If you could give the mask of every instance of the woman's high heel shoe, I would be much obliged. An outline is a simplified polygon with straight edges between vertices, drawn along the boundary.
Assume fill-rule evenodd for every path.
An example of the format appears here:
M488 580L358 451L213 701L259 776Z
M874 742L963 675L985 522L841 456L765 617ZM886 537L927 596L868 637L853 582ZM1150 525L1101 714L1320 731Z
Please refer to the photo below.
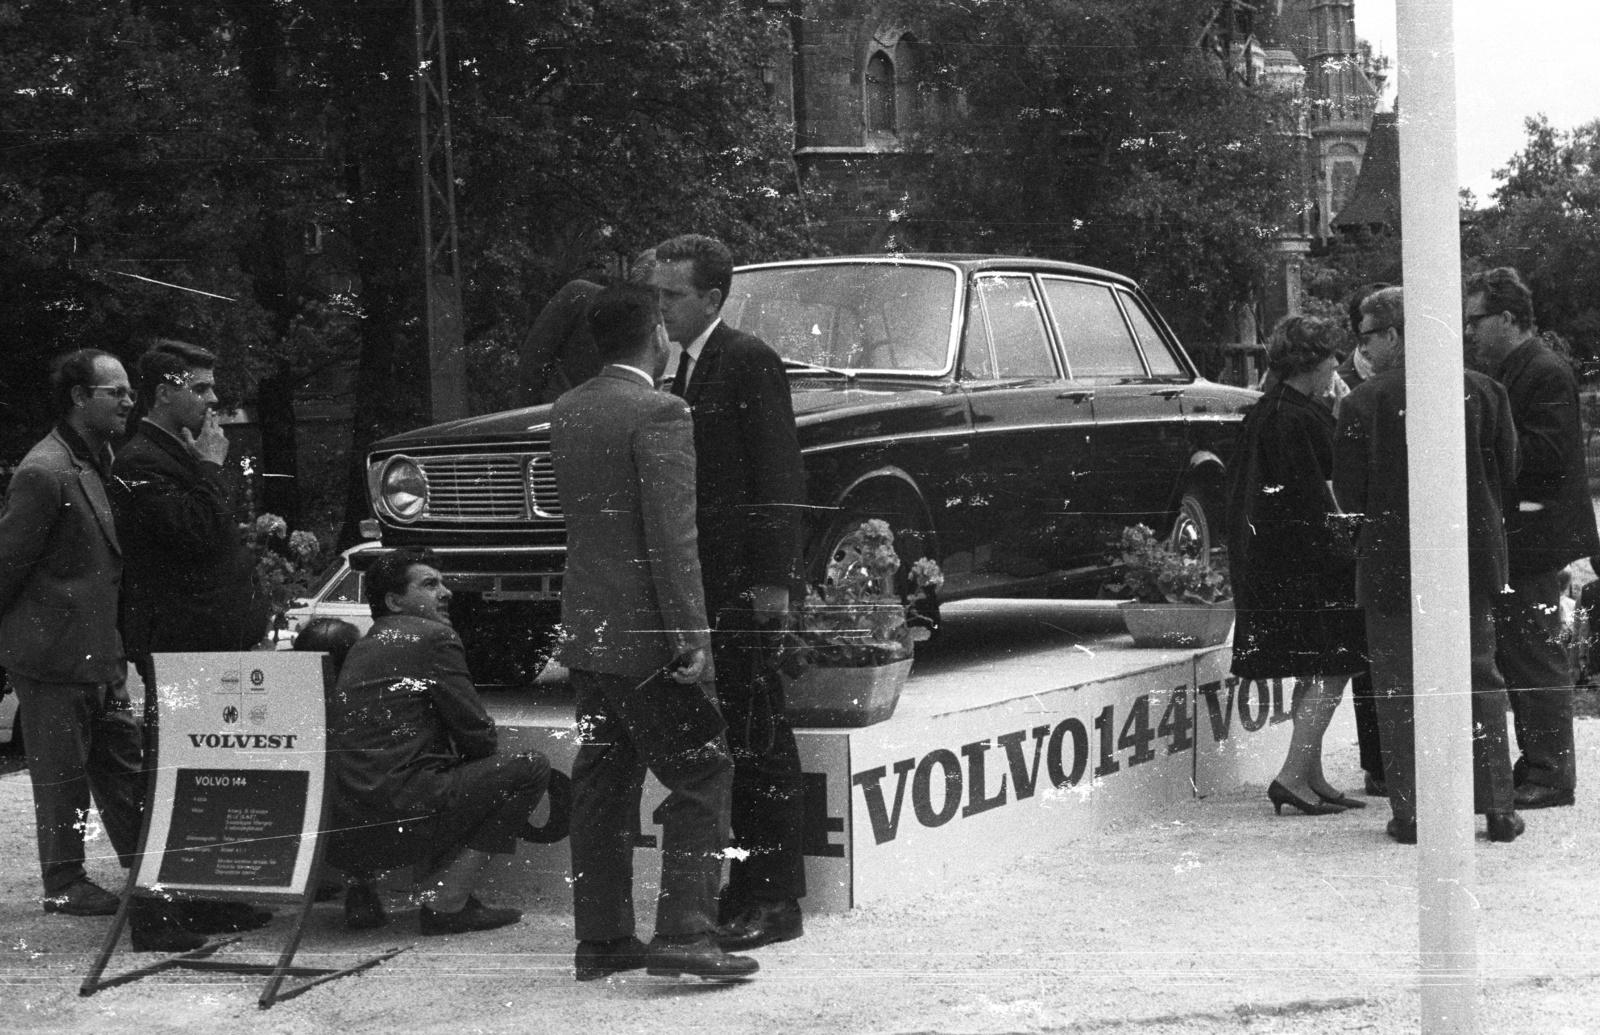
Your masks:
M1325 803L1339 806L1345 809L1358 809L1366 807L1366 802L1344 795L1342 791L1331 797L1323 794L1319 791L1315 791L1319 799Z
M1275 779L1268 787L1268 796L1275 809L1276 814L1281 815L1281 810L1284 805L1289 805L1308 815L1325 815L1338 813L1345 810L1342 806L1330 803L1305 801L1291 792Z

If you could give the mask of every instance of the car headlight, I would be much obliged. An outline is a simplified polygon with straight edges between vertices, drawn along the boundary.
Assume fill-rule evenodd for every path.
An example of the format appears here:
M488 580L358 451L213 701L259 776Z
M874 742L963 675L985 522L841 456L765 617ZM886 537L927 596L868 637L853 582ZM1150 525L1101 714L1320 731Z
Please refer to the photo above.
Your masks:
M396 457L385 466L380 482L379 492L380 500L391 515L402 521L411 521L421 516L427 504L427 481L421 469L414 461L404 457Z

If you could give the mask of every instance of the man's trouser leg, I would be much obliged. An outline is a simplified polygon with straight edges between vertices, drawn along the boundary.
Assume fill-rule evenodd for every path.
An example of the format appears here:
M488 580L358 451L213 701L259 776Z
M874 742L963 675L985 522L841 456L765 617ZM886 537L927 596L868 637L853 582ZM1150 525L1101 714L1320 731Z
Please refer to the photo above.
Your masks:
M516 851L517 838L549 786L549 760L535 749L533 735L527 731L501 727L497 729L497 750L493 756L463 763L450 770L445 809L434 820L434 843L441 848L469 848L489 854L510 854Z
M715 896L721 873L721 851L727 840L731 759L721 738L683 753L665 750L663 731L629 727L608 699L633 690L638 680L574 670L572 676L582 741L574 765L571 840L576 938L583 940L607 940L634 935L632 860L646 763L669 792L661 808L663 823L662 871L655 932L667 936L703 934L714 929Z
M1414 701L1412 695L1411 618L1409 603L1391 609L1368 605L1366 609L1367 637L1385 783L1394 817L1404 823L1414 822L1416 815L1414 732Z
M1573 695L1567 653L1560 640L1561 626L1559 600L1561 593L1560 570L1525 576L1514 576L1510 583L1512 591L1497 600L1497 662L1509 691L1520 757L1516 764L1516 782L1536 784L1563 790L1575 789L1576 775L1573 730Z
M752 623L749 611L728 610L719 615L718 628L712 635L717 691L728 726L728 740L734 759L731 822L734 847L750 853L747 858L731 862L726 902L734 911L753 901L777 902L803 898L807 893L803 855L804 779L793 729L784 713L781 689L774 679L760 675L763 663L761 634L748 628Z
M84 830L92 796L110 840L124 866L130 866L138 848L144 791L140 729L132 709L110 697L106 685L87 683L44 683L10 672L9 681L18 694L28 765L34 793L38 846L45 896L57 896L84 878Z
M1370 666L1353 675L1350 686L1351 699L1355 717L1360 765L1361 769L1372 778L1382 782L1384 773L1377 705L1373 690L1373 679Z
M1394 815L1406 823L1416 819L1415 731L1410 607L1366 608L1368 640L1380 725L1380 739L1384 757L1385 781ZM1513 805L1503 683L1494 664L1495 630L1487 601L1479 599L1469 604L1474 791L1475 812L1510 811Z

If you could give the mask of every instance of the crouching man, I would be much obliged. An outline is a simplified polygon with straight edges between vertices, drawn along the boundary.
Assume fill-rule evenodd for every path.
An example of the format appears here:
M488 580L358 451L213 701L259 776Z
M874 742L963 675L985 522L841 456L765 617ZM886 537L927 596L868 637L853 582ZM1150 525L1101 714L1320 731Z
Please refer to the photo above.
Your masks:
M462 642L452 628L447 609L451 595L428 551L398 550L377 560L366 575L366 597L376 623L350 650L328 705L328 751L337 795L328 860L354 878L345 903L347 927L370 928L386 923L381 901L369 882L380 871L421 863L428 867L431 902L420 910L420 929L423 936L486 930L519 922L519 910L485 906L472 893L490 855L513 853L519 833L547 787L550 765L521 730L497 729L468 674Z

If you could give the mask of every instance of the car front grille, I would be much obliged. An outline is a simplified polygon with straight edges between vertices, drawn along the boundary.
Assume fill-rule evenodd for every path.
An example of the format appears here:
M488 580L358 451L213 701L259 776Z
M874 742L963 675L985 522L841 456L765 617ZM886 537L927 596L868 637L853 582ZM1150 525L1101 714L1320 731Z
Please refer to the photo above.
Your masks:
M509 453L416 457L428 484L428 502L421 520L460 523L497 523L559 518L561 514L549 453Z

